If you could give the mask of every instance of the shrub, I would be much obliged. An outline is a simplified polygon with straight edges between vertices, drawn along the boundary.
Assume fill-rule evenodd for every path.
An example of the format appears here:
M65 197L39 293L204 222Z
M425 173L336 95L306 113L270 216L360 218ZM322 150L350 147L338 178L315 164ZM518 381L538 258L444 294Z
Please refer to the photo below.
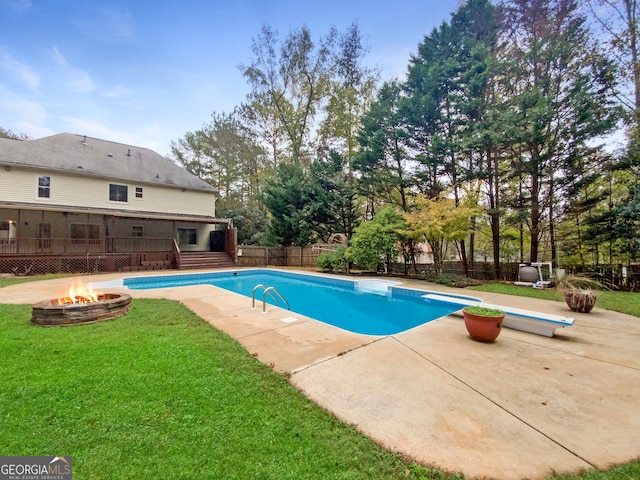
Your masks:
M481 284L481 282L465 276L461 275L453 274L449 274L445 273L440 275L432 276L429 275L425 277L427 281L438 284L451 287L463 288L471 286L476 286Z
M325 271L337 271L341 272L346 270L347 261L345 255L346 247L340 245L335 251L322 253L318 256L317 263L318 267L319 267Z

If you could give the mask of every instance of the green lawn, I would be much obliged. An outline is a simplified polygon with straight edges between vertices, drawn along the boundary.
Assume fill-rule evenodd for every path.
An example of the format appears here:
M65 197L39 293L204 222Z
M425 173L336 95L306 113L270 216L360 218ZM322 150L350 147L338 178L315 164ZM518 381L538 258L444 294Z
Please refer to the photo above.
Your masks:
M150 478L177 479L223 478L228 479L447 479L460 478L420 466L383 449L315 405L289 385L286 378L263 365L230 337L215 329L176 301L135 299L131 313L113 321L66 328L40 328L29 324L30 305L0 305L0 351L2 355L0 391L0 452L4 455L72 455L75 479L135 479ZM640 478L640 462L633 462L617 469L561 479L607 480Z
M0 389L0 450L3 455L72 455L75 479L111 479L176 478L273 479L330 478L343 479L414 478L437 479L453 478L412 463L386 451L316 406L288 384L287 380L252 357L237 342L209 325L179 303L172 301L136 299L130 314L112 321L76 327L46 328L29 325L30 306L0 305L0 350L3 356Z
M21 276L0 277L0 288L16 284L35 281L51 279L67 277L73 276L73 274L46 274L48 275L28 276Z

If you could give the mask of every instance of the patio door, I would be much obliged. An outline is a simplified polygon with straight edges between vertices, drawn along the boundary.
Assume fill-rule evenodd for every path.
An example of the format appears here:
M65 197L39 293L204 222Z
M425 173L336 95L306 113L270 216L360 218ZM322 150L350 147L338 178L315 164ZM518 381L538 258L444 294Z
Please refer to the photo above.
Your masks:
M51 223L40 223L39 226L38 242L38 246L40 251L51 251Z
M15 253L17 248L16 243L16 233L15 222L12 220L0 220L0 253Z

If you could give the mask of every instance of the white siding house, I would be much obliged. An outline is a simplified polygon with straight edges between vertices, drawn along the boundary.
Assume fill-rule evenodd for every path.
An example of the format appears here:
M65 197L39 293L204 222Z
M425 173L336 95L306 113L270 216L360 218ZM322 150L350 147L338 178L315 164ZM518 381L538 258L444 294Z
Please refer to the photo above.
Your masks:
M217 189L152 150L73 134L65 133L30 141L0 138L0 258L10 256L24 261L26 256L32 257L32 264L36 256L65 256L83 254L123 255L132 254L129 267L139 267L140 258L161 258L165 267L169 258L173 264L180 264L179 253L225 251L233 257L235 250L234 234L228 221L215 216ZM159 255L177 251L177 258Z

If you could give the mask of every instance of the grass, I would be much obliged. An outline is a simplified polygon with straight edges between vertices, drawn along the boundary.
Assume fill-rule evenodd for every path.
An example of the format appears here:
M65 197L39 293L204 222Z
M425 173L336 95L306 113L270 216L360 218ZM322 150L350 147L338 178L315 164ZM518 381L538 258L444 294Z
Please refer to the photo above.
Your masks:
M74 276L74 274L46 274L48 275L28 276L16 276L4 277L0 276L0 288L12 285L29 282L59 278Z
M0 305L0 350L4 359L0 372L0 450L3 455L72 455L75 479L183 478L268 479L400 479L450 480L460 478L421 466L383 449L305 398L286 379L258 361L229 336L215 329L176 301L135 299L131 313L116 320L84 326L61 328L38 328L29 324L30 305ZM558 476L556 480L624 480L640 478L640 460L603 472L592 472L577 476ZM518 292L537 295L551 292L516 287Z
M130 314L109 322L66 328L41 328L29 324L30 306L0 305L0 350L4 358L0 386L0 443L3 455L72 455L75 479L165 478L286 479L314 478L355 479L405 478L442 479L455 478L405 460L383 449L315 405L292 387L283 376L274 372L247 353L237 342L215 329L176 301L135 299Z
M599 290L597 293L596 307L619 312L635 316L640 317L640 295L636 292L623 292L607 290ZM564 298L561 292L551 289L538 289L497 282L483 284L479 286L469 287L470 289L501 294L515 295L564 302Z

